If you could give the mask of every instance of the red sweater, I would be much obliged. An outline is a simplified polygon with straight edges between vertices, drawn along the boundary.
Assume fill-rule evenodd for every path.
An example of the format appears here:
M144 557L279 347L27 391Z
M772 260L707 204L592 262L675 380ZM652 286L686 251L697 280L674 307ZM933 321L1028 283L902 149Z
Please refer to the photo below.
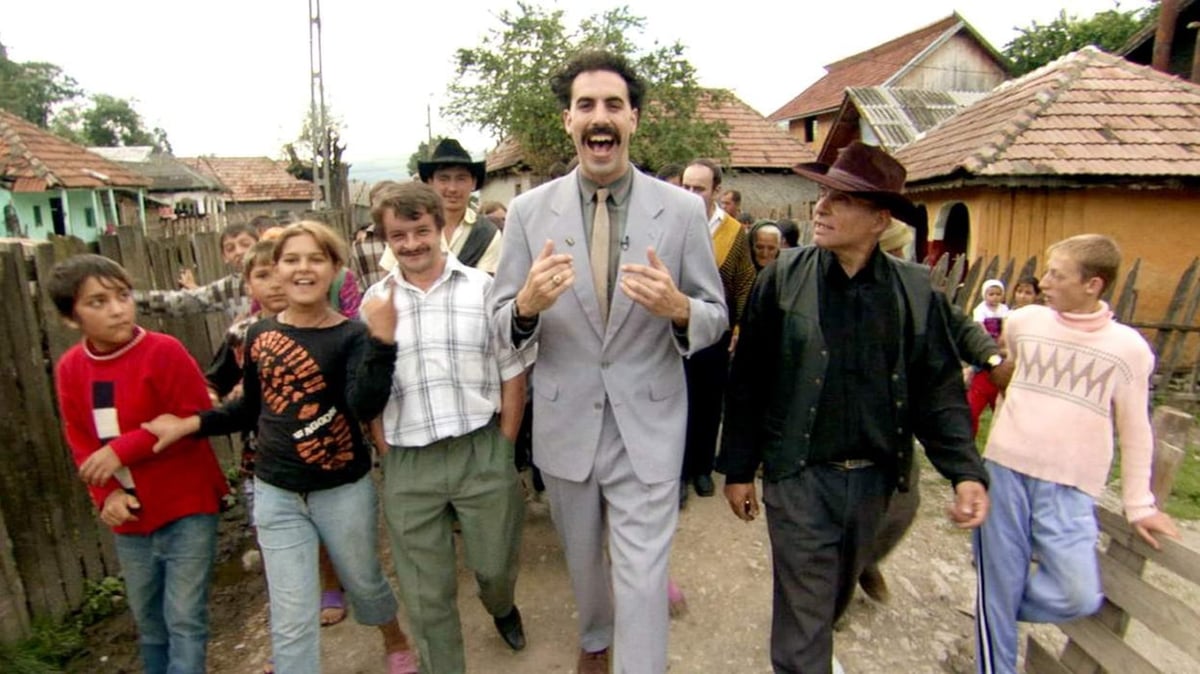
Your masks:
M196 362L175 337L138 328L138 335L127 345L110 354L94 354L84 341L68 350L56 365L56 386L66 439L77 466L106 444L110 445L130 473L141 509L136 520L113 529L120 534L148 534L186 515L218 513L221 498L229 488L207 439L187 437L155 454L152 450L157 438L139 426L166 412L185 418L210 407L205 380ZM120 486L115 476L106 485L88 488L97 507L102 508L106 498Z

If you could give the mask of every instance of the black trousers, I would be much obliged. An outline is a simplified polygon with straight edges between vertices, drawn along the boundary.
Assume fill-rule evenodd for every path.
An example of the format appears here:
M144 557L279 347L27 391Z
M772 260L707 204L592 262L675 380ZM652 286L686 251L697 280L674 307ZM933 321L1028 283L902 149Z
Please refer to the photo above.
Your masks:
M684 458L681 475L685 480L712 473L718 436L723 410L723 404L729 369L729 346L732 333L726 332L718 342L695 353L684 361L688 398L688 415Z
M776 674L828 674L831 670L834 624L848 606L857 579L868 561L893 488L891 479L877 466L845 471L828 465L818 465L779 482L764 482L763 497L771 543L774 578L771 659Z

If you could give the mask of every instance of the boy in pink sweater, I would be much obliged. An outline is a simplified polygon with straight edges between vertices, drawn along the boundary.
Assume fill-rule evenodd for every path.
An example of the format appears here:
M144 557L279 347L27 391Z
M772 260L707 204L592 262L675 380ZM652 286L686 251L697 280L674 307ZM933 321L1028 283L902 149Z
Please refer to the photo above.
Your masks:
M978 585L976 620L978 672L1016 672L1018 621L1058 623L1089 615L1099 609L1103 597L1095 548L1098 534L1093 501L1102 492L1112 459L1114 426L1121 443L1123 505L1128 519L1146 544L1159 548L1153 532L1179 537L1171 518L1157 509L1150 488L1152 437L1148 414L1148 386L1155 359L1144 339L1133 329L1115 322L1109 306L1099 298L1116 278L1121 252L1109 237L1085 233L1050 246L1048 268L1041 282L1048 306L1031 305L1009 313L1001 340L1015 368L983 455L990 478L991 513L974 537ZM1029 568L1034 554L1038 560L1035 570Z

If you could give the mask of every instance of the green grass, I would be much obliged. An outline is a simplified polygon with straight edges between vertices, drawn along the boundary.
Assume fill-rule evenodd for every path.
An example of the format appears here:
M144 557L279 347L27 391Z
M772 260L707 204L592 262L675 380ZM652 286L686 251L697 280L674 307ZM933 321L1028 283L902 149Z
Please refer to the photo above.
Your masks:
M97 582L87 581L85 585L85 597L83 605L75 612L59 621L42 620L34 623L30 637L14 644L0 644L0 672L7 674L51 674L63 671L63 667L73 658L85 650L84 628L124 609L124 586L120 579L109 577Z

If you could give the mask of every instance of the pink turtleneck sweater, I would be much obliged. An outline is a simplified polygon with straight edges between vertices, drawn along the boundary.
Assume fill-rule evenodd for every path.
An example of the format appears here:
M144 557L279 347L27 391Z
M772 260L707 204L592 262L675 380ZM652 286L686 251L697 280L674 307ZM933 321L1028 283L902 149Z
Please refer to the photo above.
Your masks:
M1040 479L1075 487L1095 497L1102 493L1112 460L1114 425L1121 443L1123 505L1128 521L1136 521L1156 512L1150 481L1153 440L1148 409L1148 388L1154 362L1152 351L1138 331L1114 321L1109 306L1103 302L1099 311L1089 314L1064 314L1044 306L1030 305L1007 315L1002 338L1015 362L1015 372L988 438L984 457L1015 471Z

